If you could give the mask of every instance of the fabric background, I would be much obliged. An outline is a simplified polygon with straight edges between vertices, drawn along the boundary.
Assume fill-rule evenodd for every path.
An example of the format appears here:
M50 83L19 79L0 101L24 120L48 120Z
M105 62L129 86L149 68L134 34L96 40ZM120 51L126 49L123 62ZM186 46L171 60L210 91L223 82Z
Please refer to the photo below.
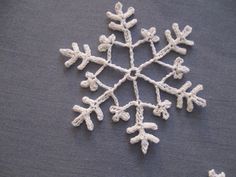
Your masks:
M63 63L67 60L58 53L58 48L69 48L74 40L81 44L89 44L94 55L102 55L97 52L98 39L101 34L108 34L112 33L107 26L109 21L104 14L108 10L113 11L116 1L102 0L97 1L93 0L0 0L0 152L0 177L142 177L207 177L207 170L214 168L219 172L224 171L228 177L236 177L236 96L235 92L236 82L236 1L230 0L194 0L190 1L182 0L147 0L143 1L135 0L126 1L122 0L125 9L132 5L136 10L135 16L138 20L137 26L132 30L134 41L138 40L140 36L140 28L157 27L157 33L161 40L157 46L159 50L165 45L164 30L170 29L173 22L179 22L181 29L188 24L194 28L190 38L194 40L196 45L188 50L185 60L185 65L191 68L191 72L185 76L182 81L169 81L170 85L178 87L186 81L191 80L194 86L201 82L206 89L199 94L208 100L208 105L205 109L197 108L191 113L187 113L185 109L179 110L175 108L175 96L162 95L174 102L170 112L171 116L169 120L165 121L153 116L151 110L145 110L145 119L158 124L160 130L152 132L161 139L159 145L151 144L147 156L141 155L140 144L130 145L129 140L132 136L127 135L125 129L134 123L134 110L130 108L131 120L127 123L122 122L113 123L108 108L112 103L111 99L102 105L105 117L103 122L98 122L94 115L95 129L93 133L87 131L84 124L78 128L73 128L70 123L76 115L71 109L74 104L81 104L81 98L86 95L95 98L101 94L102 90L92 94L88 89L82 89L79 85L84 76L86 70L95 71L98 66L91 64L83 71L77 71L75 66L70 69L65 69ZM155 98L154 89L147 83L139 81L141 97L147 101L154 102ZM117 93L122 105L133 97L131 83L127 83L121 87ZM145 61L151 56L151 52L147 45L143 45L135 52L135 61L137 65ZM128 63L128 54L125 49L116 48L113 53L115 63L125 67ZM145 72L154 79L159 79L167 70L152 64ZM99 77L107 83L112 85L121 75L108 69ZM178 55L173 52L163 59L170 64Z

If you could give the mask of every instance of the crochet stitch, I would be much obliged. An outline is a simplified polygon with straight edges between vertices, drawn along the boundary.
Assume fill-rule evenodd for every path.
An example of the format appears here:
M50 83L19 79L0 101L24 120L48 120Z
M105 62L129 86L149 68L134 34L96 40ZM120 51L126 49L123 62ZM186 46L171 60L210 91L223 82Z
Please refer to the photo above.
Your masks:
M147 29L141 28L141 34L142 38L136 42L133 42L130 29L137 23L137 19L127 20L130 17L135 13L135 9L133 7L129 7L127 11L123 13L122 5L119 1L115 6L115 13L108 11L106 14L108 18L112 20L108 25L111 30L122 32L124 36L125 42L116 41L116 36L113 34L107 37L105 35L101 35L99 39L100 44L98 47L99 52L107 52L107 59L92 55L90 48L86 43L83 47L84 51L80 51L78 44L74 42L72 44L72 49L60 49L60 53L65 56L71 58L65 62L65 67L70 67L72 65L80 58L82 62L77 66L78 70L83 70L89 62L92 62L102 66L94 73L88 72L85 73L86 80L81 82L81 87L88 88L92 91L96 91L100 86L106 91L96 99L91 99L85 96L82 101L89 106L86 108L76 105L72 109L81 114L72 121L73 126L79 126L82 122L86 123L88 130L92 131L94 129L94 125L89 114L95 112L99 121L103 120L104 115L100 107L101 104L109 98L114 99L114 105L110 106L110 111L113 115L112 120L117 123L120 119L127 122L130 118L130 114L126 111L129 107L134 106L136 107L136 115L135 124L127 129L127 133L130 134L138 132L138 135L130 139L131 144L141 142L141 149L144 154L147 153L149 142L158 143L160 139L146 132L147 129L158 130L156 123L148 122L144 122L144 108L147 107L153 109L153 114L166 120L169 118L169 114L167 110L171 107L171 102L168 100L162 100L160 96L160 91L177 96L177 107L182 109L184 97L187 101L187 111L190 112L194 109L194 103L199 106L204 107L206 106L206 100L196 95L199 91L203 90L203 86L199 84L190 91L186 91L191 87L192 83L188 80L181 88L175 88L167 84L166 80L171 77L175 79L182 79L183 75L189 72L189 68L183 65L184 59L177 57L172 65L161 61L162 58L172 51L185 55L187 51L185 48L178 46L182 44L191 46L195 43L187 38L193 29L188 25L181 31L177 23L173 23L172 28L177 38L172 37L170 29L165 31L165 35L168 43L164 48L157 52L154 43L158 42L159 38L156 34L156 28L154 27ZM123 106L121 106L114 92L127 80L132 81L135 96L135 100L130 102ZM148 82L153 85L156 91L156 105L141 100L137 83L138 77ZM112 63L112 50L114 45L121 47L128 48L129 50L130 68L124 68ZM135 66L134 61L134 49L144 43L149 43L152 50L153 57L139 66ZM97 76L102 72L105 67L109 67L124 74L125 75L112 86L108 86L98 79ZM167 68L171 71L159 81L154 80L142 73L143 69L152 64L155 63Z

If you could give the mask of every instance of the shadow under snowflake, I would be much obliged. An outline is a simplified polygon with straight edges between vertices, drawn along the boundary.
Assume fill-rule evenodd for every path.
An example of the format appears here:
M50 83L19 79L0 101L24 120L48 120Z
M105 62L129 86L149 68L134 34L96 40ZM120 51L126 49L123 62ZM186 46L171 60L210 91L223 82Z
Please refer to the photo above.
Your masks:
M89 114L95 112L99 121L103 120L103 113L99 105L111 97L114 101L114 105L110 106L110 112L114 114L112 118L113 122L117 122L121 119L125 121L129 120L131 115L125 110L132 106L136 106L136 115L135 124L127 129L127 133L131 134L138 131L138 135L130 139L131 144L141 142L141 148L143 153L146 154L150 142L158 143L160 139L144 131L147 129L158 130L156 123L144 122L144 117L143 112L145 107L153 109L153 114L166 120L169 118L169 114L167 110L171 107L171 102L168 100L161 100L160 91L177 96L177 102L176 106L179 108L183 108L183 99L187 99L187 111L190 112L194 109L194 103L199 106L206 107L206 100L197 96L197 93L203 89L202 85L198 85L190 91L186 91L193 85L188 80L181 88L175 88L165 83L168 78L182 79L183 75L189 72L189 68L183 65L184 60L179 57L175 59L173 65L166 63L160 60L170 52L174 51L182 55L186 54L187 50L178 45L182 44L191 46L195 43L187 38L193 29L189 26L185 26L183 30L181 31L178 24L174 23L172 27L175 34L176 38L173 38L170 30L166 30L165 34L168 44L157 53L154 43L158 42L159 38L156 34L156 28L152 27L148 29L141 29L141 33L142 39L138 40L137 42L133 43L130 29L137 23L137 19L133 19L127 22L127 19L134 14L135 10L133 7L129 7L127 11L123 13L122 5L119 1L115 6L115 13L109 12L106 13L107 17L114 21L109 23L109 28L113 30L122 32L124 36L125 42L116 41L116 36L113 34L107 37L105 35L101 35L99 39L100 44L98 47L99 52L107 52L107 58L96 57L91 54L90 48L87 44L83 46L84 52L80 50L77 43L72 43L72 49L60 49L61 54L71 59L65 62L65 66L70 67L79 59L83 60L77 68L82 71L90 61L91 62L101 65L101 66L95 73L87 72L86 77L87 79L81 82L81 87L90 88L91 91L96 91L98 87L104 88L105 92L96 99L93 100L85 96L82 100L85 104L88 104L88 109L77 105L73 106L74 111L81 114L72 121L73 126L79 126L82 122L86 123L88 130L92 131L94 129L94 125ZM123 106L121 106L114 92L127 80L132 81L136 100L130 102ZM156 91L156 105L140 100L139 91L137 83L138 77L152 84ZM129 68L124 68L112 63L112 49L114 45L121 47L128 48L129 52L130 66ZM144 43L149 43L152 50L153 57L139 66L134 66L134 49ZM97 77L103 70L105 67L109 67L122 73L123 73L123 77L116 83L112 86L109 86L100 81ZM154 80L142 73L143 69L154 63L156 63L167 68L171 71L159 81Z

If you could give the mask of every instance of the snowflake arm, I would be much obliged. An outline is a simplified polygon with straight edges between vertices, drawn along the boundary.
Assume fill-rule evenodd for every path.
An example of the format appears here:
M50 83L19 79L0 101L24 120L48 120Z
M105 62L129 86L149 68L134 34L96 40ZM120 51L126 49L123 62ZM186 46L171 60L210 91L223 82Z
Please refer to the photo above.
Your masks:
M193 103L197 104L198 106L205 107L206 105L206 100L202 98L197 96L197 93L202 90L203 90L203 86L200 84L198 85L189 92L186 90L189 89L192 85L193 84L189 81L186 82L183 86L178 89L175 88L170 86L162 81L155 81L147 76L142 74L139 74L139 77L150 83L161 90L165 92L176 96L177 98L177 102L176 106L179 108L182 108L183 106L183 99L186 98L187 100L187 111L191 113L194 107ZM167 107L169 107L168 105Z
M77 43L73 42L72 45L72 49L74 50L68 49L61 49L59 50L61 54L65 56L70 58L69 60L65 62L65 67L69 68L72 65L80 58L82 61L80 65L78 65L77 69L79 70L83 70L87 65L90 61L91 62L105 66L108 66L112 68L121 72L127 72L128 70L126 69L111 63L105 59L100 57L98 57L91 55L91 51L89 46L86 43L83 47L85 52L82 52L80 51Z
M146 154L148 149L149 143L149 141L156 143L157 143L160 141L159 138L156 137L148 133L146 133L145 129L149 129L156 130L158 129L157 125L155 123L147 122L143 122L144 117L143 116L143 110L144 110L142 105L138 103L137 107L136 108L136 122L134 126L127 128L127 133L129 134L134 133L137 131L138 131L138 135L130 139L130 143L133 144L137 143L141 141L141 149L144 154Z

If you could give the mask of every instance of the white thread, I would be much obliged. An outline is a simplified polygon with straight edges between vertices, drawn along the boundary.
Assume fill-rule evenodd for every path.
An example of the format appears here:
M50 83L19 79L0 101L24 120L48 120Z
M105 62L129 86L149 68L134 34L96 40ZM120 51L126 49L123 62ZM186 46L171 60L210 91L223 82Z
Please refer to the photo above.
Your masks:
M107 12L106 15L115 22L110 22L108 26L113 30L122 32L124 35L125 42L116 41L116 36L113 34L107 37L105 35L101 35L99 39L100 44L97 49L101 52L107 52L107 57L106 59L99 57L93 56L88 45L83 45L84 53L80 50L77 43L72 43L72 49L60 49L61 54L71 58L65 62L65 66L69 67L79 59L83 60L77 68L82 71L89 62L97 63L102 66L94 73L86 72L86 77L87 79L81 82L81 87L89 87L91 91L96 91L99 86L106 90L106 91L95 100L85 97L81 100L90 107L84 108L75 104L73 110L81 114L72 121L73 126L79 126L84 120L89 130L93 130L94 126L90 116L92 112L96 113L98 120L103 120L103 113L99 105L111 97L114 101L114 105L110 106L110 112L114 114L112 118L114 122L121 120L128 121L130 117L129 113L125 111L130 107L135 105L136 109L136 114L135 125L127 128L127 133L133 133L137 131L138 135L130 139L130 143L134 143L141 142L141 148L143 153L146 154L149 146L149 141L156 143L160 142L158 138L144 131L147 129L157 130L157 124L149 122L144 122L143 112L145 107L153 109L153 114L166 120L169 118L169 114L167 110L171 107L171 102L167 100L162 101L161 98L160 91L168 93L177 97L177 102L176 106L179 108L183 108L183 99L187 98L187 111L191 112L194 108L193 103L203 107L206 107L206 100L197 96L198 92L203 89L203 85L198 85L189 92L188 90L192 85L190 81L186 82L183 86L178 89L170 86L164 82L171 77L175 79L181 79L183 75L191 71L187 67L182 65L184 60L178 56L172 65L159 60L172 51L174 51L180 54L186 54L186 49L178 46L182 44L193 46L194 42L185 38L191 33L192 29L190 26L185 26L183 31L180 31L178 24L174 23L172 27L176 36L175 40L172 36L170 30L165 30L165 34L168 44L157 53L154 43L158 42L159 38L156 34L156 28L154 27L147 29L141 28L141 34L142 38L133 44L130 29L137 23L137 19L134 19L127 22L127 18L133 15L135 10L132 6L124 13L122 9L122 5L119 1L115 6L115 13ZM119 102L114 93L121 84L129 79L133 82L133 86L136 99L123 106L119 106ZM153 85L156 90L156 105L144 102L140 99L137 81L138 78L143 79ZM127 48L129 49L130 68L126 69L112 63L112 56L111 52L114 45ZM149 43L154 57L139 66L135 66L134 61L134 49L144 43ZM156 63L171 70L171 71L158 82L143 74L141 70L153 63ZM96 78L107 66L124 74L124 76L116 83L112 86L108 86Z
M216 173L214 169L213 169L209 171L208 174L209 177L226 177L225 173L223 172L222 172L219 174Z

